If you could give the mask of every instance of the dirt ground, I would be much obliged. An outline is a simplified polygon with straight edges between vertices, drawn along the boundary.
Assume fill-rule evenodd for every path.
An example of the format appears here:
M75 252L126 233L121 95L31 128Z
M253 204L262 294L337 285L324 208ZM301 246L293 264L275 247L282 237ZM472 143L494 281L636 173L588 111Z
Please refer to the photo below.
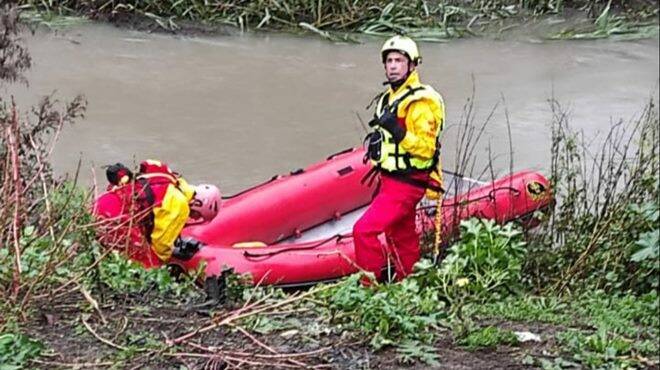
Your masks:
M27 334L42 341L47 349L46 353L30 364L31 368L104 368L110 367L132 369L146 368L165 369L186 367L192 369L259 368L401 369L429 369L429 365L419 362L408 364L400 362L397 351L390 347L375 351L364 338L359 338L335 328L329 329L318 324L318 318L305 312L285 311L277 313L295 318L305 330L285 328L267 331L248 329L248 324L239 328L233 323L200 333L194 334L195 330L209 325L212 317L221 318L241 307L228 305L210 311L191 308L192 304L183 304L173 301L164 301L153 294L93 298L101 303L97 310L77 291L45 303L28 318ZM553 345L551 338L540 343L527 342L515 347L504 346L473 351L456 346L449 333L439 333L435 346L440 365L432 368L451 369L517 369L534 367L524 364L526 355L544 356ZM514 330L527 330L537 333L553 333L556 328L546 324L522 324L502 322L487 323ZM168 341L187 333L194 333L189 339L173 347L168 346Z

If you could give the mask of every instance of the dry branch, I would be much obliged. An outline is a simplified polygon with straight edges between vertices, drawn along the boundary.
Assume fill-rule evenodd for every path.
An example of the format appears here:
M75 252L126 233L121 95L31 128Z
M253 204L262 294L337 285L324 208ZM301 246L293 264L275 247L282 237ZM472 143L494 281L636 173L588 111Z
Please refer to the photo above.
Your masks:
M283 300L268 304L264 304L259 306L252 306L250 310L243 308L231 312L226 316L221 318L213 319L211 324L203 327L172 340L166 341L167 346L172 346L183 343L192 338L198 335L222 326L226 326L238 320L264 312L294 303L302 300L306 297L310 296L334 286L335 285L327 285L320 288L313 289L302 294L295 294Z
M118 345L98 335L91 327L87 322L84 317L81 317L81 320L86 329L96 338L100 341L114 348L121 350L127 350L127 348L120 345Z

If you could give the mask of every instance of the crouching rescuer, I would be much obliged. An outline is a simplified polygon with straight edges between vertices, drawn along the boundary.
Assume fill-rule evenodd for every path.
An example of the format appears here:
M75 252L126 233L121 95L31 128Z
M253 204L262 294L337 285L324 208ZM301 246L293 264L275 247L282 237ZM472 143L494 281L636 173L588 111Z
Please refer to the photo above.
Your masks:
M441 174L439 163L439 137L443 127L444 115L444 105L441 95L430 86L421 84L417 69L421 59L416 43L408 37L396 36L387 40L380 51L387 79L388 88L375 99L377 103L374 118L369 124L373 129L365 141L368 145L366 158L371 161L373 168L364 180L373 181L374 176L380 175L380 186L378 192L367 210L354 226L353 232L357 264L363 269L374 274L378 278L388 260L393 263L397 280L401 280L412 272L413 265L420 259L419 236L416 231L416 206L426 193L429 198L438 199L441 195ZM382 244L378 236L385 233L386 246Z
M200 246L199 241L180 237L181 232L186 225L211 221L217 214L221 203L221 194L216 186L206 184L195 186L189 185L186 180L173 171L165 164L155 160L147 160L140 163L139 173L133 174L127 167L120 163L107 167L106 174L109 182L108 195L97 208L105 212L100 216L120 216L123 227L117 230L129 230L129 234L123 233L114 233L113 238L117 240L112 244L121 246L122 239L131 238L133 243L130 247L143 246L145 240L150 246L150 250L129 250L129 256L148 266L166 263L173 257L184 260L190 259ZM128 221L127 216L133 219ZM127 223L134 227L128 227Z

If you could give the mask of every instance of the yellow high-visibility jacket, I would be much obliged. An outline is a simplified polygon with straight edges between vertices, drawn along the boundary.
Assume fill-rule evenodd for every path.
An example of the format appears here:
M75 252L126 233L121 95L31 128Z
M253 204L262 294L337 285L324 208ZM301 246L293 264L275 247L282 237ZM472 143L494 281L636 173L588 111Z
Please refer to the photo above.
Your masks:
M398 103L397 112L397 118L401 124L405 124L406 134L396 149L389 133L383 132L384 139L381 147L382 159L377 165L385 171L394 172L407 170L408 165L414 169L431 171L431 178L441 184L442 179L441 175L439 153L439 139L443 128L445 116L444 102L441 95L430 86L421 84L418 73L415 69L403 84L394 91L389 87L378 100L375 113L378 118L394 104ZM438 194L428 188L426 197L437 198ZM409 158L404 161L405 155Z

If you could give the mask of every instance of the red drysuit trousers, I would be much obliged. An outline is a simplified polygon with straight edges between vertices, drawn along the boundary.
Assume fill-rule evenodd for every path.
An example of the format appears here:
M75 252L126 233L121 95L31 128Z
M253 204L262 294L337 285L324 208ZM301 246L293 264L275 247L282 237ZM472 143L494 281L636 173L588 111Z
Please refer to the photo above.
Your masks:
M420 258L419 237L416 231L415 212L417 203L421 200L425 193L423 188L402 182L388 176L381 176L380 190L367 210L354 226L353 233L357 265L367 271L374 273L376 278L380 277L381 269L387 262L388 258L394 264L397 280L400 280L411 273L414 265ZM378 237L382 232L386 235L387 246L383 245Z

